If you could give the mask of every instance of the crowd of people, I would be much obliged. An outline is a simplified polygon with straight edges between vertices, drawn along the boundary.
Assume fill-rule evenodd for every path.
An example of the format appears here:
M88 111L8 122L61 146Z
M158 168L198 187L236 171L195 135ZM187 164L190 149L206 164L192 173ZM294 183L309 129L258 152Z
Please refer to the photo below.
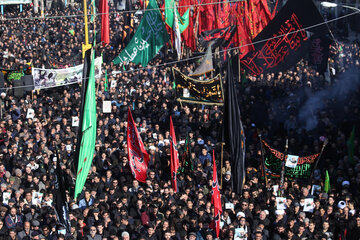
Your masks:
M6 82L1 95L2 106L0 152L0 239L83 239L206 240L216 239L216 235L212 227L214 208L211 203L212 169L212 150L215 149L222 204L220 239L262 240L299 239L351 240L360 239L360 169L358 136L360 96L359 87L360 48L357 42L341 42L331 47L328 76L318 73L303 61L289 71L262 75L257 77L249 76L239 86L242 119L246 137L246 178L242 194L236 194L231 187L231 157L224 147L222 168L220 162L222 145L223 107L194 104L178 104L170 77L172 67L176 66L186 73L194 69L195 65L189 62L167 66L162 64L173 60L171 46L165 46L146 68L130 64L125 69L112 65L111 60L120 53L135 30L139 15L131 15L135 21L126 26L126 16L110 5L111 43L105 47L97 44L97 54L104 56L103 71L109 73L109 82L115 81L117 85L106 90L104 78L97 80L97 126L96 147L92 166L83 191L76 200L73 195L76 178L74 164L78 127L72 125L72 117L79 116L81 97L79 84L25 93L21 99L14 96L11 82ZM30 6L24 6L23 12L8 8L1 21L0 60L4 69L18 69L29 63L35 67L69 67L81 63L81 47L84 41L84 31L81 17L35 18ZM303 156L319 153L325 138L329 141L320 160L312 182L285 178L282 192L286 200L285 209L278 209L274 187L279 184L280 178L268 179L267 185L262 174L259 134L275 149L284 151L285 139L289 139L288 153ZM150 158L146 183L141 183L132 176L128 161L126 135L128 106L132 108L132 113ZM54 206L54 185L57 161L59 161L65 178L70 221L70 233L59 222ZM179 145L180 167L177 177L178 193L171 187L170 162L169 116L172 116ZM52 9L47 12L48 16L81 15L82 10L69 6L62 9ZM353 157L349 155L347 141L354 126L356 130ZM103 100L112 100L112 113L102 113ZM313 212L304 211L305 198L314 198ZM326 193L323 187L326 169L330 176L330 190ZM28 108L35 109L35 118L27 118ZM321 191L312 191L315 184L321 186ZM59 149L59 159L55 155L55 148ZM139 9L139 5L134 3L134 9ZM17 18L10 21L6 18Z

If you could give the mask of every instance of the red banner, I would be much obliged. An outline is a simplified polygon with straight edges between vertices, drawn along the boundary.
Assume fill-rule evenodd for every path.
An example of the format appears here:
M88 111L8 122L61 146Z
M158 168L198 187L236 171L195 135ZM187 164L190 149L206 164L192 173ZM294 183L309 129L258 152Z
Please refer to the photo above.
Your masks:
M147 176L147 171L149 159L149 156L145 149L144 145L141 138L139 134L131 113L130 108L128 110L128 115L127 138L127 146L129 162L130 167L133 174L134 178L141 182L145 183Z
M220 219L222 211L221 200L221 196L220 194L218 181L216 167L215 157L214 150L213 151L213 177L212 190L212 194L211 203L213 204L214 208L214 217L215 229L217 238L219 237L220 227Z
M230 26L230 16L231 8L229 2L226 0L223 2L219 2L216 7L217 15L216 28L224 28Z
M216 29L216 14L215 3L214 5L215 0L205 0L200 3L204 5L201 5L200 7L199 26L199 33L203 32L204 31L209 31L215 29Z
M171 116L170 117L170 141L171 159L171 179L172 185L174 192L177 192L178 191L177 186L176 174L178 170L179 164L178 152L177 147L175 132L174 130L173 123Z
M103 46L110 43L109 22L109 9L108 0L101 0L101 6L100 10L101 16L101 41Z
M197 2L196 0L180 0L179 3L179 12L181 16L189 9L190 9L189 16L189 25L182 34L182 37L184 41L186 46L188 47L194 52L196 49L195 28L196 17L199 6L194 6L198 3Z

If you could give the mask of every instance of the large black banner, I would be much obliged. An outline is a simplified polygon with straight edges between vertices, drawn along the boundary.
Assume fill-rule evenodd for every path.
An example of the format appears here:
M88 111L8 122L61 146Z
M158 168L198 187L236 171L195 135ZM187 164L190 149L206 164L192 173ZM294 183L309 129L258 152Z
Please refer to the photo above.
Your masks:
M241 119L240 103L237 89L237 84L234 80L232 65L231 61L228 59L227 68L226 97L225 103L224 126L224 133L227 150L228 148L231 155L231 166L232 190L238 194L242 194L243 186L245 182L245 176L246 178L245 169L245 136L243 126Z
M173 68L173 73L174 79L176 86L176 90L177 100L179 101L195 103L213 105L223 105L224 102L222 84L220 73L215 78L207 80L202 80L204 81L194 79L189 77L182 73L177 69Z
M303 58L307 58L308 52L309 38L312 33L323 34L327 34L328 30L321 15L312 1L313 0L289 0L286 4L275 17L256 37L253 41L255 50L248 53L241 61L243 67L247 69L247 72L256 75L270 71L272 72L283 71L295 66L296 63ZM308 28L317 24L321 24L319 26Z
M262 141L264 148L265 168L266 173L272 177L280 177L282 168L283 161L285 161L284 154L276 150L271 148L265 141ZM295 168L285 167L285 176L287 177L301 179L309 178L310 177L314 167L315 161L320 153L312 155L303 157L299 157L297 164Z

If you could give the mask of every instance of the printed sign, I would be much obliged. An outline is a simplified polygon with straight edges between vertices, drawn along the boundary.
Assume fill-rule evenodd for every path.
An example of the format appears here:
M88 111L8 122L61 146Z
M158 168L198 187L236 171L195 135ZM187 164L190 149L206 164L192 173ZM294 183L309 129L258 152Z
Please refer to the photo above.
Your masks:
M303 209L304 212L310 212L312 213L314 209L315 205L314 204L314 199L312 198L307 198L306 197L305 202Z
M42 200L43 196L43 193L37 192L33 192L32 195L32 204L35 205L41 205Z
M32 119L36 116L35 115L34 109L30 108L27 110L27 113L26 118L28 119Z
M278 210L285 210L287 207L286 202L286 198L280 197L276 197L277 209Z
M79 127L79 118L77 116L73 116L72 119L72 127Z
M3 204L8 205L8 201L9 201L11 197L11 193L7 192L3 192Z
M111 107L112 109L111 105L111 101L103 101L103 113L111 113Z
M34 68L32 73L34 82L35 89L40 89L49 88L72 84L81 82L83 78L83 64L77 66L63 69L48 69ZM95 78L100 80L101 76L101 71L102 57L95 58Z
M285 166L291 168L296 168L298 162L299 156L293 155L288 155L287 158Z

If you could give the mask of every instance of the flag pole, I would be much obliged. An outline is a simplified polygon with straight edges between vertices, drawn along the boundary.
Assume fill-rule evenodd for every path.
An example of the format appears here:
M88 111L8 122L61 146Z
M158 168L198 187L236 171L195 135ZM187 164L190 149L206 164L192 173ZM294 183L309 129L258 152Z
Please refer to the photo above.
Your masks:
M92 47L91 46L89 43L88 28L88 23L87 6L87 0L83 0L83 4L84 10L83 9L84 14L84 18L85 36L85 44L82 45L82 48L83 58L85 58L85 52Z
M223 148L225 144L224 142L221 142L221 168L220 173L221 177L220 184L222 190L223 175L223 170L222 172L223 166Z
M283 190L285 173L285 166L286 158L288 150L288 139L287 137L286 142L284 156L282 163L281 179L280 185L281 195L282 197L283 195Z
M328 143L328 139L325 139L325 140L320 153L319 156L316 161L312 172L309 181L310 179L310 184L312 181L312 180L314 173L315 169L316 169L320 159L326 146Z
M264 153L263 149L262 136L260 132L258 132L258 135L260 140L261 152L262 168L262 174L264 175L266 186L268 186L268 181L267 176L265 170L265 166Z
M238 70L239 78L239 82L241 85L242 87L241 74L241 65L240 56L240 52L239 50L239 55L237 61L238 59Z

